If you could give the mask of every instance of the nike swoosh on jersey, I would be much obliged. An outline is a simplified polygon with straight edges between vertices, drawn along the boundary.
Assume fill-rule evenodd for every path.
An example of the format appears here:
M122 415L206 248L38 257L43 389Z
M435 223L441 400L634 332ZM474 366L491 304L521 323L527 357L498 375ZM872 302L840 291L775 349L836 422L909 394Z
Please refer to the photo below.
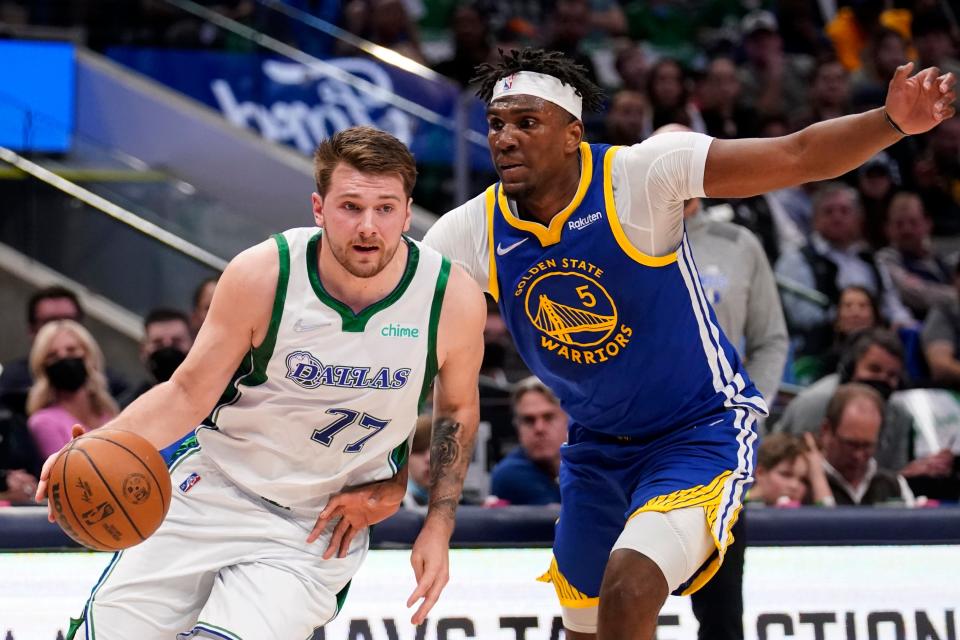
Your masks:
M304 323L303 319L298 319L292 328L296 332L309 332L332 324L332 320L319 321L311 323Z
M514 249L528 240L530 238L524 238L506 247L502 247L502 243L498 243L496 250L497 255L501 256L505 255Z

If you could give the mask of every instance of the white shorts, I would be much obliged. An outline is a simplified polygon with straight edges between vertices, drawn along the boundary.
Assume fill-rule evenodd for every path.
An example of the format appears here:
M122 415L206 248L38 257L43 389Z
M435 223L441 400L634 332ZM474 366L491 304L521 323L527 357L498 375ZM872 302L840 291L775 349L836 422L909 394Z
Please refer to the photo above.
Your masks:
M316 520L300 517L240 490L197 448L176 462L172 469L173 496L169 514L156 533L141 544L115 555L94 589L84 611L84 620L74 637L79 640L169 640L193 638L260 640L296 640L308 638L337 614L349 582L367 554L368 532L358 533L346 558L321 559L333 529L333 523L314 544L305 541Z

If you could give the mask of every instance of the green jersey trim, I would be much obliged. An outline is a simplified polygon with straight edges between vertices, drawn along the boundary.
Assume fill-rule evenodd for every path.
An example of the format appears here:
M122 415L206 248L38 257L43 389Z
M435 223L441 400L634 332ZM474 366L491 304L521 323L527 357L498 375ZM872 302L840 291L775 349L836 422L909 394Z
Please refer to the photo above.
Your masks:
M422 387L418 403L418 414L423 412L424 404L438 370L438 362L436 350L438 329L442 306L451 268L451 262L444 256L438 275L430 312L428 335L428 341L425 370Z
M253 372L241 382L246 386L257 386L267 381L266 369L275 347L279 327L283 312L288 285L290 269L290 251L286 238L281 234L274 234L273 237L278 246L279 256L279 272L277 285L271 317L267 333L260 345L252 350L253 366Z
M318 273L318 263L320 240L322 232L318 232L309 241L306 253L307 265L309 280L313 289L319 300L339 314L342 320L342 331L354 333L364 331L367 323L375 314L389 307L401 298L415 275L419 261L419 250L414 243L407 238L403 238L408 248L408 255L406 267L400 280L392 292L381 300L372 304L356 314L346 305L329 294L323 286Z
M281 234L274 234L272 237L277 244L279 255L279 269L277 287L271 314L271 319L264 339L258 347L252 348L247 352L210 415L203 423L206 428L215 427L221 408L237 403L242 395L239 385L256 386L265 383L268 378L266 370L274 350L285 301L288 286L290 269L290 251L286 238Z

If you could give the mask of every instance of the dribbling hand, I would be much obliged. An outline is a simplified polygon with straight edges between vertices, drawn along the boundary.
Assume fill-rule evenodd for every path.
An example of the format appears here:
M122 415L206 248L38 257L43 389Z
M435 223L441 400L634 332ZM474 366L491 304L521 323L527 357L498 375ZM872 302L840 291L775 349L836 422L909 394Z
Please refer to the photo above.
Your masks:
M35 500L39 503L46 499L46 492L50 471L59 455L70 445L70 441L58 451L47 458L43 465L38 483L36 489ZM84 434L85 430L81 425L75 424L71 430L71 441ZM52 507L48 502L47 506L48 510L48 521L52 523L55 522Z

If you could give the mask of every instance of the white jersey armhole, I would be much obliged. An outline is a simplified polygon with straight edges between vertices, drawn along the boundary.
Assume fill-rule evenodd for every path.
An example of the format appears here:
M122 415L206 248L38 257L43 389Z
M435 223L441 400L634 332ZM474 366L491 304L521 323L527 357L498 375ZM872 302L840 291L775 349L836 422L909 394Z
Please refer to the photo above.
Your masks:
M672 132L657 135L639 144L623 148L617 152L612 169L612 181L618 218L626 236L636 249L651 256L661 257L676 251L683 237L683 202L694 197L704 197L703 181L707 155L713 138L702 134L685 132Z
M489 254L486 203L485 191L465 203L442 216L428 231L424 237L423 242L454 262L459 263L478 284L484 292L489 292Z

